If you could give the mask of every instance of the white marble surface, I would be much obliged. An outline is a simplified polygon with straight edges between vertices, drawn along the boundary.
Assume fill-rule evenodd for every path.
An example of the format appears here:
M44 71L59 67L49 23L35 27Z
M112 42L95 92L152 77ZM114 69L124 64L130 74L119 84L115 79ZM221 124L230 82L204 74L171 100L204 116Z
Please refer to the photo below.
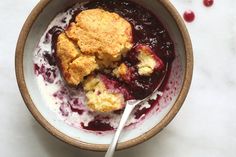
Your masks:
M205 8L202 4L202 0L171 0L181 14L187 9L193 9L196 14L196 19L194 23L187 25L193 41L195 60L195 68L192 86L186 102L177 116L165 130L147 142L128 150L118 152L115 156L138 157L181 157L186 156L197 157L201 156L208 157L235 157L236 151L236 102L233 97L236 97L236 0L215 0L216 2L212 8ZM6 156L11 157L15 156L22 157L86 157L91 156L98 157L102 157L104 153L98 153L83 151L72 147L64 143L53 137L43 129L32 117L26 108L20 95L16 82L14 70L14 52L17 38L24 21L31 10L39 0L11 0L5 1L1 0L0 5L0 88L1 111L0 112L0 157Z

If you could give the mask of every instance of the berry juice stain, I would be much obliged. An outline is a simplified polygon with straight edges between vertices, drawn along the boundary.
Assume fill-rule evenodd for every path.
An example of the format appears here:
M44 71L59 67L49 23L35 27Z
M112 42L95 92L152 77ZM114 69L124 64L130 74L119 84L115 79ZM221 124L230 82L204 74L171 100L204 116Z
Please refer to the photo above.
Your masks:
M115 129L111 126L110 125L110 124L105 123L100 120L96 120L96 119L94 120L89 122L87 127L86 125L85 127L84 123L81 123L82 128L87 129L85 130L96 131L110 131Z
M184 12L183 17L186 22L190 23L194 21L195 19L195 14L192 10L188 10Z

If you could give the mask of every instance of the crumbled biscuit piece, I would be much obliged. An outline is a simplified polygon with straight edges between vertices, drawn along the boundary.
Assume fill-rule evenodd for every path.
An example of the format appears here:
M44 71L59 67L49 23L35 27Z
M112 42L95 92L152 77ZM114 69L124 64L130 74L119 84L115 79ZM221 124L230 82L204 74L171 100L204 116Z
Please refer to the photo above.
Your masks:
M82 81L84 77L92 73L95 69L107 67L115 68L116 66L115 62L120 60L122 55L125 55L127 51L132 48L132 29L130 23L128 22L117 14L108 12L101 9L92 9L90 10L86 10L77 15L75 22L71 23L69 27L65 32L60 34L58 38L57 45L57 50L56 54L60 61L62 72L63 75L68 84L74 85L78 85Z
M162 61L148 46L144 45L140 45L138 46L137 46L136 50L139 54L138 55L138 60L141 62L137 65L138 69L138 73L141 75L146 76L150 76L154 71L155 70L161 70L164 66L163 62Z
M75 59L81 54L80 51L77 46L73 44L73 42L64 34L66 33L62 33L58 36L57 45L57 50L56 54L60 61L61 65L61 67L65 73L68 69L69 63L70 63Z
M111 90L107 89L104 83L100 78L99 75L97 76L91 76L84 81L83 86L84 84L84 89L86 93L87 100L87 104L90 109L94 111L103 112L109 112L121 109L124 105L124 96L120 93L116 92L113 90Z
M74 41L78 41L79 31L79 26L78 28L74 22L73 22L71 23L70 24L70 25L65 32L68 37L69 38Z
M127 74L128 70L128 68L123 62L120 66L113 70L113 74L114 73L116 77L120 77Z
M77 85L81 82L82 82L85 76L87 76L93 72L98 67L96 63L95 57L94 56L82 55L69 64L68 74L69 72L70 76L66 76L67 81L68 79L69 84Z
M80 50L78 48L65 34L66 33L61 33L58 38L57 43L57 51L56 53L57 57L60 61L61 70L65 80L66 80L68 84L73 85L77 85L82 81L84 77L88 75L96 69L98 65L96 63L95 57L81 54Z
M129 69L129 67L125 64L123 63L118 67L113 70L114 77L115 76L118 78L120 78L126 81L130 81L131 79L131 69Z
M95 55L99 59L101 64L105 66L109 66L112 62L120 60L122 55L125 55L132 47L132 28L129 22L128 22L117 14L108 12L101 9L91 9L83 11L78 15L77 15L75 23L72 23L66 32L67 36L75 41L76 41L82 53L89 55Z

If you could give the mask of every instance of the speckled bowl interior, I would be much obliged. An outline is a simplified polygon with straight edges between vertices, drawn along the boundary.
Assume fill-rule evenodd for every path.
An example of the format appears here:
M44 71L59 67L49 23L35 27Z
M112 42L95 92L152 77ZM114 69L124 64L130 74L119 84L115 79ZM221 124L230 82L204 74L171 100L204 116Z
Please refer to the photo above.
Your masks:
M66 124L55 115L47 106L47 100L40 91L34 74L33 63L33 52L46 28L52 19L60 12L78 2L80 0L50 0L42 0L32 12L25 24L20 35L16 51L16 74L20 90L27 106L31 112L41 125L46 128L49 132L65 142L84 149L100 151L106 150L114 133L100 135L76 129ZM157 16L167 29L175 45L176 58L173 65L169 80L165 89L164 94L159 101L159 105L158 109L153 109L151 113L140 123L133 128L129 128L125 130L119 144L118 149L122 149L130 147L145 141L162 130L174 117L182 105L189 88L192 76L192 70L193 64L191 42L184 24L174 7L171 5L169 1L161 0L135 0L135 2L140 4L151 11Z

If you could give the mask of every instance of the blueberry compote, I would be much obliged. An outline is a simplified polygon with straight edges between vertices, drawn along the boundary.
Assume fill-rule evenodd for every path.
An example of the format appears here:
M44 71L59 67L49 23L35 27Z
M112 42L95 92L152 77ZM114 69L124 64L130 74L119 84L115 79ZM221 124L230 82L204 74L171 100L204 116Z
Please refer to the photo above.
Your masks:
M131 23L133 30L133 40L134 46L121 61L127 65L132 71L129 81L118 79L111 75L111 73L107 73L100 71L97 72L102 74L104 78L116 85L120 85L128 91L126 98L129 99L142 99L153 92L153 91L160 83L163 78L166 78L159 91L163 90L170 74L172 62L175 58L174 45L166 29L158 19L156 16L146 9L133 2L118 0L95 0L81 4L69 9L54 19L54 23L51 23L42 40L42 45L51 45L49 46L45 46L48 51L42 52L40 45L39 50L36 55L39 59L35 64L35 73L42 76L46 84L53 84L57 90L52 95L55 106L59 105L58 109L61 115L65 117L67 123L90 131L107 131L112 130L117 127L122 111L116 111L113 113L104 113L106 114L91 112L86 108L85 99L82 87L72 88L67 86L59 74L58 66L58 62L54 55L56 50L55 44L59 34L65 30L68 26L82 10L97 8L101 8L108 11L117 13ZM149 46L163 62L165 67L162 70L154 71L150 77L140 76L137 71L137 64L138 62L136 48L139 44ZM146 107L137 107L131 117L131 121L126 125L131 125L137 123L158 104L158 97L157 99L146 101Z

